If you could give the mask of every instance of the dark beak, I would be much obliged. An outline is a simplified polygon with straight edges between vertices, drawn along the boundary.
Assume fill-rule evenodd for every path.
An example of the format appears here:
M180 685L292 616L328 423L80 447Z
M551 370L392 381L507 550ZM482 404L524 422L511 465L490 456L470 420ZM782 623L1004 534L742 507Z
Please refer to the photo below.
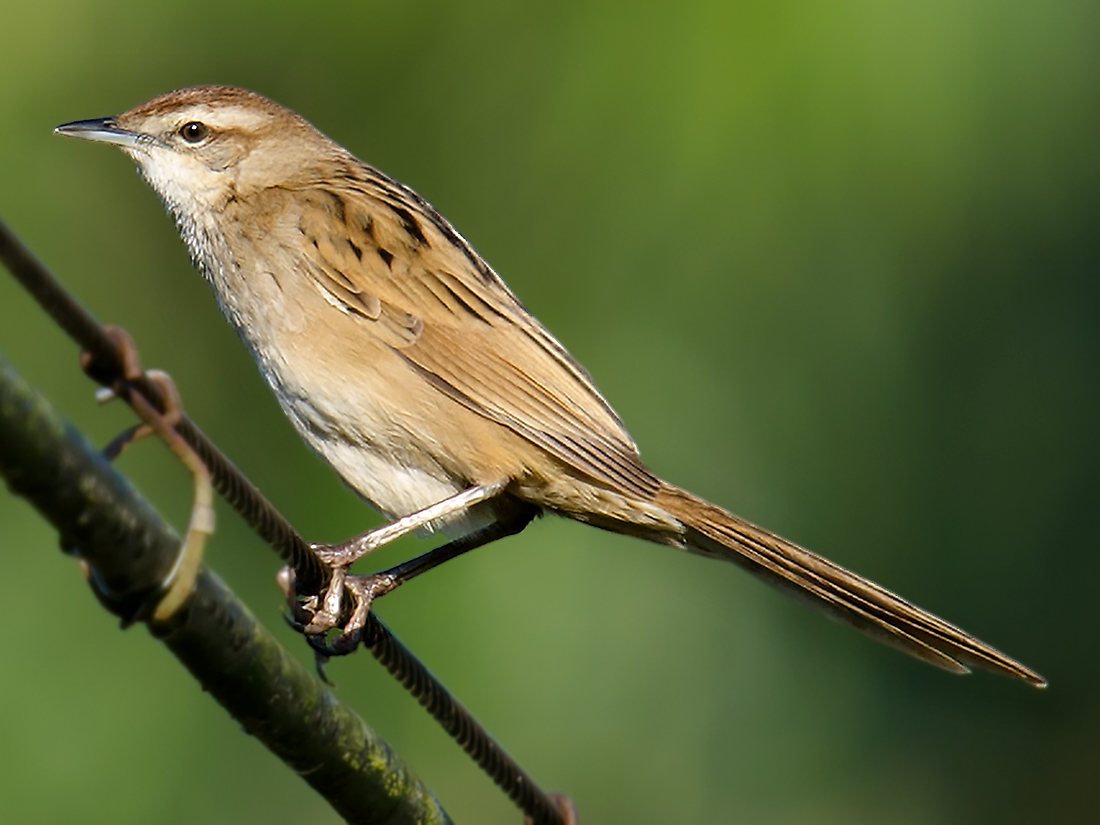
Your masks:
M92 141L105 142L128 148L140 148L156 141L151 136L129 131L116 125L113 118L100 118L73 122L61 125L55 128L55 133Z

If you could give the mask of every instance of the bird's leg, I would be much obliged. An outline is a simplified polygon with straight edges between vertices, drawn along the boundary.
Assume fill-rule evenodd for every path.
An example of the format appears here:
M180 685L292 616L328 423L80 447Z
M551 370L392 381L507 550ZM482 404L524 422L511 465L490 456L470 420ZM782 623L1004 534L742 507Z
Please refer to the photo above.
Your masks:
M537 515L537 508L525 505L482 528L413 559L378 573L363 576L349 575L347 569L354 560L392 540L440 518L462 511L475 504L497 495L503 490L504 484L477 486L444 501L343 544L314 548L322 560L333 568L333 579L323 594L298 605L293 603L292 571L284 569L281 574L281 586L291 599L303 631L316 651L325 656L344 655L353 651L359 643L373 600L392 591L409 580L461 554L522 530ZM338 626L342 617L343 596L346 591L351 596L352 610L350 617L343 625L341 635L330 645L322 638L327 631Z
M96 397L103 403L115 397L123 397L142 419L143 423L127 429L110 443L103 453L111 461L132 443L151 435L157 435L192 473L194 480L194 499L187 532L173 567L160 584L157 603L152 609L152 621L165 621L177 611L191 593L200 567L206 540L214 531L215 522L212 484L209 471L200 457L176 431L175 426L182 418L182 407L176 385L166 373L154 370L147 372L142 370L134 341L125 331L117 327L110 326L105 329L114 342L122 363L122 373L108 382ZM166 411L162 414L140 393L135 390L132 383L143 376L157 385L164 397ZM85 372L103 383L101 365L96 364L89 353L81 352L81 363Z
M491 484L475 486L433 505L342 543L331 545L310 545L314 552L323 563L332 568L342 567L346 568L363 556L405 535L436 521L458 513L500 494L506 485L503 481Z
M349 566L363 556L405 535L442 518L459 513L476 504L498 495L504 488L503 482L472 487L447 499L342 543L330 545L314 544L311 548L322 563L333 571L331 581L322 594L309 598L301 606L311 619L304 629L308 635L320 634L338 625L343 601L343 592Z

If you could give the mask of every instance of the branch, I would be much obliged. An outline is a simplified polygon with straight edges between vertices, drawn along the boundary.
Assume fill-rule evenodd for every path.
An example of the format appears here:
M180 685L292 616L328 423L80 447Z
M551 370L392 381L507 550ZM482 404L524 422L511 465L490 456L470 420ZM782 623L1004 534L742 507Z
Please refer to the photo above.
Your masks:
M303 778L348 822L396 825L451 822L437 801L374 730L342 703L280 645L214 573L204 567L191 598L171 620L148 627L237 721ZM80 559L98 596L110 610L124 616L157 592L179 549L179 538L146 500L0 356L0 471L15 494L26 498L59 532L63 546Z

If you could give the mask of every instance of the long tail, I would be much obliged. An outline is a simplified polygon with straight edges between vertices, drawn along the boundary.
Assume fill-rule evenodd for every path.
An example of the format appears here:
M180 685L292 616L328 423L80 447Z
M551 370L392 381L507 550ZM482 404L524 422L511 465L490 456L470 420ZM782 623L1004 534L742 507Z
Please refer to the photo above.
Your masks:
M654 503L684 525L684 537L689 551L735 563L760 578L877 639L946 670L963 674L975 666L1021 679L1039 688L1047 684L1042 676L954 626L877 585L817 555L675 487L664 484Z

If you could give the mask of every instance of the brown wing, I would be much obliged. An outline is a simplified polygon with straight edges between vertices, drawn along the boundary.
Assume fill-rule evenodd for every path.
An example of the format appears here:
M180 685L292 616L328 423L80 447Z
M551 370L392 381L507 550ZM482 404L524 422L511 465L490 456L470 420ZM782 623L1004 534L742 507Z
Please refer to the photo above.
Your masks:
M585 371L524 308L501 280L444 219L415 193L367 167L350 167L340 186L308 190L299 227L313 247L308 274L331 301L363 319L365 333L380 336L418 373L454 400L510 429L595 480L627 494L653 498L660 482L642 465L637 450L618 417L596 389Z

